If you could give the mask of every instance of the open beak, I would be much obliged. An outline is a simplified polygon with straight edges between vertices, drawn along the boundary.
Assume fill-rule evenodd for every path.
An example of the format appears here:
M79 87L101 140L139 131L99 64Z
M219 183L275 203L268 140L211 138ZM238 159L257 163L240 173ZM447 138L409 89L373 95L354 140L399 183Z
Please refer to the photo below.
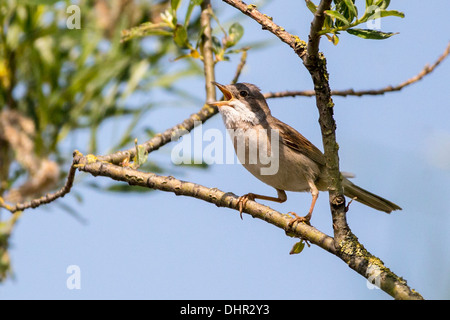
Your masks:
M218 87L223 94L224 96L224 101L217 101L209 103L207 104L212 105L214 105L218 107L226 106L228 105L229 106L228 102L234 98L232 94L227 88L226 86L213 81L211 82Z

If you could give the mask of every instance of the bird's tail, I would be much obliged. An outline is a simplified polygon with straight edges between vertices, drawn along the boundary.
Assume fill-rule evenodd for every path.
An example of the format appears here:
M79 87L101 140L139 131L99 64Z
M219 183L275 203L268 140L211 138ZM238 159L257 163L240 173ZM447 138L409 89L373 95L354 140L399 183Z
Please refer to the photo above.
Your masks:
M402 210L399 206L389 201L366 190L361 188L354 184L350 181L344 177L343 181L344 195L359 202L368 206L375 209L389 213L396 210Z

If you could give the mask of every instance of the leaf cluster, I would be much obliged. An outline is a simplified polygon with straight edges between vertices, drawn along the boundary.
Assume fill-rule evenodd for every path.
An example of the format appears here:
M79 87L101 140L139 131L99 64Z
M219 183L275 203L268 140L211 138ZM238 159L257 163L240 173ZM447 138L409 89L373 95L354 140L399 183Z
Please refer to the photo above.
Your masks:
M77 143L77 148L87 153L96 153L104 137L100 134L102 126L109 122L117 122L114 145L110 146L113 151L133 142L136 136L144 137L153 135L153 129L143 122L144 116L156 103L153 91L167 90L174 96L185 93L176 90L176 83L179 79L202 74L197 65L186 63L175 69L170 67L171 62L165 57L173 51L173 40L165 37L153 38L151 44L142 40L121 43L121 31L159 16L159 7L153 3L134 1L118 1L114 3L128 4L115 16L111 6L109 11L100 11L88 1L79 1L81 29L68 29L66 23L70 15L66 10L71 1L46 1L34 0L22 1L10 0L0 2L0 114L5 110L14 110L33 123L33 130L29 134L33 147L33 158L38 159L52 159L60 165L67 165L73 149L72 143ZM29 178L30 172L17 160L12 144L2 148L3 143L0 129L0 196ZM62 168L59 183L64 181L65 174ZM80 146L80 136L83 142Z
M132 39L140 38L150 36L159 36L171 38L181 53L175 60L186 58L191 58L203 60L202 46L201 45L204 40L204 29L199 27L199 8L203 0L189 0L186 7L181 7L183 0L170 0L170 6L165 11L161 13L161 19L157 23L147 22L122 32L122 41L128 41ZM228 54L237 53L248 49L246 48L235 48L235 47L244 34L244 29L240 23L235 22L226 30L221 25L216 15L211 11L210 13L218 25L223 35L221 38L214 35L212 37L213 48L216 63L225 60L229 60ZM184 21L179 18L184 16Z
M391 0L366 0L363 14L359 15L358 7L354 4L356 0L333 0L334 6L329 10L324 11L326 16L323 28L320 33L328 38L333 44L337 45L339 41L338 35L343 31L361 38L368 39L373 39L380 40L389 38L397 33L385 32L371 28L355 28L362 24L368 24L372 20L379 19L390 16L400 17L404 18L404 13L394 10L387 10ZM306 4L309 10L315 15L317 7L312 0L306 0Z

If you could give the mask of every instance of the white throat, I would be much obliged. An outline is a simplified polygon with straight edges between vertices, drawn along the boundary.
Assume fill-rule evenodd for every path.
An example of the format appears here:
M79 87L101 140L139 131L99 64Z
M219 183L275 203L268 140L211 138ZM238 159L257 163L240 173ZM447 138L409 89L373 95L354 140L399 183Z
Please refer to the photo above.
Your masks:
M221 114L225 125L227 129L235 129L240 127L244 124L253 125L259 124L259 120L255 113L250 110L241 102L238 100L234 99L229 101L228 105L226 105L219 107L219 111Z

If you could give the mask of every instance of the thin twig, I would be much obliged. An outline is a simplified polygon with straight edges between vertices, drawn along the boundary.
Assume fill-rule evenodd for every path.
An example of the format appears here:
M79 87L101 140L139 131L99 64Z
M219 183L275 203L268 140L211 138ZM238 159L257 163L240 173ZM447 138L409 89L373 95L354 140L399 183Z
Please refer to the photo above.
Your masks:
M247 50L244 50L242 53L240 61L236 70L235 75L230 83L235 84L237 83L239 78L246 63L247 55Z
M356 96L360 97L366 95L382 95L388 92L394 92L399 91L406 87L415 83L423 79L427 75L434 71L437 67L439 65L449 56L450 52L450 42L444 51L441 55L431 66L427 64L418 74L403 82L395 86L387 86L383 88L378 89L366 90L356 90L352 89L340 90L332 90L331 93L332 96ZM272 98L291 97L301 96L308 97L312 97L316 94L314 90L304 90L300 91L285 91L264 93L266 99Z
M68 193L69 193L73 185L74 179L76 172L76 166L72 163L65 183L63 187L57 191L53 193L46 194L46 195L39 198L28 201L22 203L18 203L14 205L10 205L6 204L0 196L0 206L13 213L24 210L30 208L35 208L48 203L52 202L57 199L64 197ZM76 151L74 155L78 152Z
M283 42L289 45L295 51L298 56L302 58L306 51L307 46L305 41L301 40L298 36L293 35L288 32L282 27L273 22L272 18L267 15L263 14L253 5L248 5L242 1L230 0L222 0L226 3L241 11L241 12L250 17L260 24L263 30L266 30L272 33L276 36Z

